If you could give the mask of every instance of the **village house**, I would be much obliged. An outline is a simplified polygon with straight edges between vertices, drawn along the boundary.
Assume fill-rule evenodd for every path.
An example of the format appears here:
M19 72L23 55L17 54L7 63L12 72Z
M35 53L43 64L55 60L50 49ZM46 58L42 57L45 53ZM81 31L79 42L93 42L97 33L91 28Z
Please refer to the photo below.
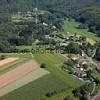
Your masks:
M77 57L72 57L71 60L75 63L75 67L76 71L75 70L73 74L79 78L82 78L87 76L86 70L85 67L87 65L87 61L86 61L83 59L81 59Z
M68 43L60 43L60 46L63 47L67 47L68 45Z
M87 76L86 72L82 71L78 71L74 72L74 75L80 78L86 77Z
M53 38L49 35L44 35L45 39L51 39Z

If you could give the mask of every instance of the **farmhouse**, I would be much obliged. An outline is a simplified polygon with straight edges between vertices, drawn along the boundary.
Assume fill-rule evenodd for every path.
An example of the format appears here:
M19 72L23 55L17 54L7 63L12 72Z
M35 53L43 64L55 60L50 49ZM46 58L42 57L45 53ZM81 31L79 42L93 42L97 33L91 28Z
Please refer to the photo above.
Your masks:
M67 47L68 45L68 43L60 43L60 46L63 47Z
M43 36L47 39L51 39L53 38L49 35L45 35Z
M87 76L86 72L82 71L77 71L73 74L80 78L85 77Z

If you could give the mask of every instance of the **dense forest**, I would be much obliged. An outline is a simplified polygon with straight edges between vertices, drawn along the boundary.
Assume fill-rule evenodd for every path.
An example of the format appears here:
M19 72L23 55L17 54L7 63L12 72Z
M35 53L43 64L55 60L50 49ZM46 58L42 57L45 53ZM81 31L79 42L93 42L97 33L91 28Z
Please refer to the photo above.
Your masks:
M43 8L44 9L48 10L54 14L59 16L57 17L63 17L61 16L65 17L68 16L66 17L71 17L77 20L78 21L83 22L81 23L85 24L85 26L89 27L89 31L94 32L99 36L100 36L100 0L45 0L47 1L43 0L39 0L41 1L38 0L38 2L39 7Z
M78 21L82 23L87 27L89 28L89 31L96 33L97 36L100 36L100 0L0 0L0 51L8 51L8 48L12 46L10 45L20 45L27 44L25 45L31 44L33 37L36 38L37 36L35 35L39 34L40 38L43 34L47 34L55 30L52 29L52 25L54 25L58 28L57 29L61 28L62 20L62 18L67 18L65 17L73 18ZM32 14L31 13L31 17L33 17L33 20L30 22L23 21L18 23L12 22L12 15L15 14L15 15L19 13L17 12L22 12L22 16L29 11L35 13L37 13L32 10L36 7L37 7L42 10L50 12L48 13L42 14L44 15L39 14L39 20L38 24L39 28L38 30L37 28L34 21L33 21L35 16ZM47 23L49 25L48 28L47 28L40 23L44 23L43 22Z

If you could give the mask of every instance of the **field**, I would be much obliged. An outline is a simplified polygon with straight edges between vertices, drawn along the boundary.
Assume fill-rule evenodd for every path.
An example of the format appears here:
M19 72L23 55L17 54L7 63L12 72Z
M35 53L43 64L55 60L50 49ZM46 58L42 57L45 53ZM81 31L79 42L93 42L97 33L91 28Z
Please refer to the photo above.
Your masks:
M88 40L86 41L90 41L93 45L95 42L96 41L100 41L100 38L95 35L95 33L89 32L88 33L88 29L80 29L77 27L81 24L73 20L71 21L66 20L64 23L63 28L65 32L76 33L80 35L82 35L88 37Z
M61 92L61 90L66 89L68 88L67 83L66 85L63 81L59 80L60 79L55 76L50 74L48 75L47 75L37 80L32 82L27 85L26 84L23 88L22 86L21 88L14 91L0 98L0 100L39 100L40 97L43 98L44 98L44 95L49 92L52 91L57 90L55 91ZM43 100L45 99L41 99Z
M48 70L53 74L60 78L61 80L70 85L70 87L75 87L73 88L80 86L81 83L82 85L82 82L80 80L76 79L72 76L68 74L63 72L60 67L63 63L65 60L62 56L54 54L40 54L38 55L39 54L35 55L36 60L40 63L45 63L47 66L47 70Z
M29 73L37 68L39 66L32 60L29 61L19 66L13 70L10 71L0 76L0 88L2 88L6 86L12 82L17 81L15 80L19 79Z
M75 98L73 96L71 90L77 87L78 87L83 84L81 81L68 74L63 72L60 67L60 66L64 61L65 60L62 56L54 54L38 54L40 55L36 54L38 55L34 55L34 57L39 64L45 63L46 64L46 68L50 73L51 74L45 75L42 77L36 80L35 80L28 84L22 87L21 86L23 85L18 85L19 88L1 97L0 100L39 100L41 98L42 100L46 99L55 100L60 100L66 96L67 95L71 95L73 99L74 100ZM55 91L58 93L50 98L48 98L45 96L48 92L52 92ZM13 85L9 86L11 87L6 87L4 88L8 89L15 86ZM15 84L16 86L16 83L12 83ZM3 90L1 91L6 91L4 90Z
M57 95L48 99L53 100L62 100L65 96L69 95L72 96L73 100L75 99L72 94L72 90L77 87L78 87L83 84L81 81L76 78L72 76L67 73L63 72L60 67L65 60L64 57L61 56L56 54L40 54L38 55L39 54L35 55L36 59L39 63L45 63L47 67L47 71L48 70L54 75L60 79L62 81L70 87L64 91L61 93L60 93Z
M19 88L29 83L42 77L48 74L49 74L49 72L43 69L39 68L36 69L31 72L27 74L21 78L17 80L2 88L0 88L0 96L3 96L8 93L14 91L14 90Z
M12 57L14 58L7 58L3 60L0 61L0 66L4 66L5 65L13 62L19 59L20 58L16 58Z
M3 54L7 56L8 59L9 57L12 58L19 58L19 59L15 61L8 64L4 65L1 67L0 68L0 75L1 75L15 68L19 65L25 62L30 59L31 59L31 58L30 54L13 54L5 53L7 54Z

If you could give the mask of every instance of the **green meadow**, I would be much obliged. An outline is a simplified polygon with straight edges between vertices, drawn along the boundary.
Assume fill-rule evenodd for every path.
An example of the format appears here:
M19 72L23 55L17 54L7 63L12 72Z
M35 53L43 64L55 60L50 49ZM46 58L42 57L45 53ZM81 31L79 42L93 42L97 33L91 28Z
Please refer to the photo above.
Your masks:
M100 38L95 35L95 33L89 32L88 33L88 29L80 29L78 28L80 24L81 23L74 21L76 20L72 20L70 21L66 20L64 23L63 28L65 33L66 32L75 33L79 35L85 36L94 40L95 41L100 41Z

